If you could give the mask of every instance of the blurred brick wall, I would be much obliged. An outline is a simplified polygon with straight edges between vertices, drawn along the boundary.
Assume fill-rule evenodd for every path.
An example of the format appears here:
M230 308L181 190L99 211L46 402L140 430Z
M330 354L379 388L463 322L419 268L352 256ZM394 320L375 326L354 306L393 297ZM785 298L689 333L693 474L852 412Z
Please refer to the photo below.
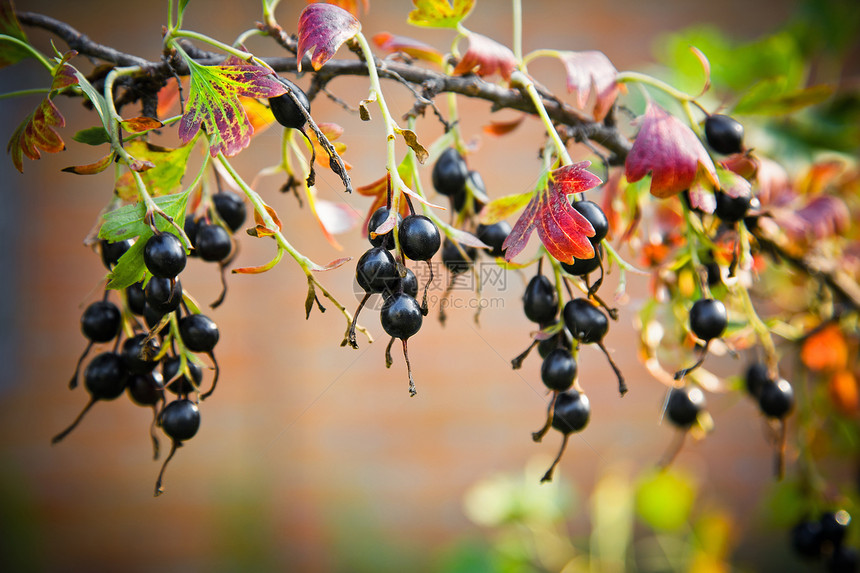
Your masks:
M148 434L151 412L121 400L98 404L75 432L57 447L49 439L72 420L87 400L82 388L70 393L65 386L84 343L78 327L81 310L96 297L103 267L82 243L111 192L111 174L83 178L58 172L62 167L94 161L101 150L74 145L66 152L27 162L22 176L3 160L2 257L0 451L3 526L8 563L17 551L36 569L72 571L196 571L262 569L314 571L387 569L373 560L385 555L416 570L432 567L425 560L463 535L479 535L460 510L463 492L478 479L496 471L519 471L533 455L552 459L559 439L555 433L536 446L528 434L541 424L546 404L535 357L516 372L508 362L526 346L532 326L522 314L519 298L527 276L510 273L506 290L487 292L505 308L484 310L478 327L467 309L453 309L443 329L433 311L409 346L419 395L409 399L404 363L397 347L392 369L383 368L385 336L373 311L361 316L378 342L352 350L339 347L345 321L333 308L304 320L305 280L289 259L265 276L230 276L227 302L212 314L223 334L216 353L223 372L217 393L202 405L201 432L180 451L166 472L166 494L155 501L151 492L160 464L152 461ZM621 70L646 63L656 34L707 20L745 37L773 28L787 15L789 2L722 2L717 12L712 2L638 2L616 0L602 3L525 2L524 48L603 49ZM673 435L657 421L664 390L634 361L635 337L630 324L646 282L634 284L634 299L606 340L629 381L630 395L619 400L614 377L600 352L587 347L582 354L580 378L591 399L594 417L586 432L572 440L560 474L585 492L601 470L620 459L645 468L657 460ZM770 480L770 453L752 405L714 396L709 405L719 429L705 442L688 446L678 460L706 480L709 493L742 508L753 507ZM54 14L99 41L155 59L159 56L163 2L117 3L80 0L72 3L19 0L17 8ZM480 171L492 196L528 190L537 175L536 149L543 140L538 122L531 122L509 139L486 139L469 164ZM281 214L289 240L319 263L347 255L357 258L367 246L356 232L341 237L342 254L327 245L305 209L299 209L293 197L278 194L279 180L264 180L258 190ZM316 119L344 124L353 181L360 186L383 175L384 139L378 122L363 124L322 97L313 103ZM260 3L212 0L190 3L186 25L227 41L255 23ZM366 36L388 29L445 46L447 32L403 28L411 3L374 0L363 23ZM468 26L506 42L511 34L507 3L483 2ZM249 181L258 168L277 162L279 129L270 129L235 163ZM183 285L204 304L218 294L216 269L194 260L183 275ZM44 84L44 74L30 63L0 72L3 91ZM318 276L346 306L354 307L353 265ZM0 131L7 136L36 101L0 101ZM271 243L243 237L238 265L260 264L273 254ZM478 135L488 107L481 102L461 100L463 130ZM78 102L59 99L68 120L63 137L92 124L94 116L80 111ZM366 211L365 198L344 196L336 179L321 175L320 194ZM366 91L365 79L333 81L329 89L353 103ZM560 65L540 63L533 71L554 90L564 86ZM386 83L386 96L396 116L411 106L406 90ZM303 2L283 1L277 15L289 30ZM431 117L418 124L426 144L440 131ZM271 44L254 38L248 48L273 53ZM469 296L459 291L454 297L467 305ZM582 517L574 534L586 534Z

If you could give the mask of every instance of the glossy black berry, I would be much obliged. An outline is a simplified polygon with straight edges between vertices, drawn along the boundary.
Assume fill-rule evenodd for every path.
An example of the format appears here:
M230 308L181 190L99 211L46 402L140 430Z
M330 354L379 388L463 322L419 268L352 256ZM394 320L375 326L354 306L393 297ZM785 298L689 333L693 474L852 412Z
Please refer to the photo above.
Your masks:
M760 410L769 418L781 419L785 418L791 411L794 405L794 395L792 386L786 379L780 379L775 381L769 381L762 386L758 397Z
M569 350L561 348L556 348L545 357L541 367L541 378L546 387L552 390L562 392L571 387L578 371L577 363L573 358Z
M144 290L146 303L153 311L161 316L177 309L181 303L183 291L181 283L179 279L172 281L168 278L162 278L154 277L149 280Z
M572 389L558 394L553 410L553 414L552 427L564 434L574 433L580 431L585 428L590 418L590 403L586 395Z
M144 344L145 339L147 338L147 334L139 334L124 341L122 347L122 357L127 370L131 374L145 374L151 372L159 362L155 358L160 349L160 345L156 339L151 339Z
M526 287L522 300L525 314L528 319L539 324L545 324L554 321L558 311L558 299L557 292L555 288L546 276L542 275L535 275L529 282Z
M276 121L286 128L299 129L303 127L307 121L305 116L296 102L288 93L275 97L269 99L269 104ZM310 111L310 103L306 94L295 84L291 81L282 77L276 78L294 94L301 105L309 114Z
M107 342L114 339L120 331L121 323L121 314L118 308L112 303L108 301L97 301L88 306L81 317L81 329L86 338L94 342L99 343Z
M705 122L705 134L708 145L716 151L722 154L729 154L740 153L743 148L744 129L741 123L729 116L719 114L709 115Z
M453 274L467 273L477 256L477 248L461 245L461 247L469 259L464 258L460 251L455 243L446 238L443 243L441 256L443 262L448 270Z
M197 229L196 238L194 243L195 249L200 258L206 261L215 262L224 260L229 255L232 248L231 237L227 230L223 227L219 225L202 223Z
M727 314L725 306L719 300L703 298L695 302L689 312L690 330L699 338L706 341L719 337L723 333L727 326Z
M398 236L403 254L408 258L414 260L429 260L439 250L441 243L441 238L438 228L427 216L413 214L404 218L398 230Z
M410 295L403 293L393 295L385 300L380 312L381 323L386 333L393 337L405 340L419 331L422 325L423 317L419 303Z
M570 300L565 306L563 312L564 323L574 338L586 344L596 343L602 341L608 331L609 325L607 316L599 309L585 298Z
M196 244L196 236L202 220L191 215L187 215L184 222L183 229L192 246ZM199 254L193 249L191 249L187 256L195 257Z
M488 254L493 257L500 257L504 256L504 252L502 246L505 240L511 232L511 225L505 221L501 221L491 225L479 225L475 234L479 239L490 247Z
M138 282L131 285L125 289L126 298L129 309L134 315L142 316L144 312L145 304L146 303L144 290L142 284Z
M149 329L156 327L162 319L166 313L157 311L147 304L145 304L143 316L146 324ZM161 335L165 334L170 328L169 324L165 324L161 331L158 333Z
M177 378L180 372L181 364L181 357L177 356L170 356L163 361L162 370L163 377L169 391L175 394L182 395L187 395L198 390L203 378L203 373L201 367L190 360L186 361L189 372L191 376L190 381L187 375L183 374Z
M391 210L384 206L377 209L371 216L368 222L368 238L372 246L377 247L382 247L390 250L395 247L393 234L390 229L388 232L371 237L370 234L386 221ZM396 218L397 222L396 225L399 227L403 218L398 214Z
M705 400L704 393L698 387L685 387L683 388L673 388L670 392L666 407L666 414L671 423L679 428L686 429L693 425L696 421L699 414L705 406Z
M810 521L804 520L794 526L790 533L790 542L793 550L802 557L810 559L815 559L821 556L822 545L821 524L817 521Z
M245 203L237 194L228 192L220 192L212 195L213 203L219 217L225 222L233 233L243 226L247 216Z
M127 391L128 395L133 402L141 406L153 406L163 399L163 380L161 374L156 371L145 374L139 374L130 376L127 383Z
M190 400L186 399L178 399L166 405L160 415L160 423L163 430L170 438L176 442L181 442L189 439L195 436L199 428L200 422L200 417L199 410L196 404Z
M486 186L479 172L473 170L468 172L467 179L467 184L458 192L453 195L452 200L452 204L454 211L459 213L464 211L468 207L473 213L477 212L484 206L476 194L480 194L482 196L486 196ZM469 194L466 189L467 185L472 189L473 193ZM472 201L471 205L467 205L467 199L471 196Z
M418 279L411 269L405 268L405 275L391 285L391 287L386 289L383 293L386 296L391 296L400 292L402 292L416 298L419 290Z
M174 278L184 269L187 261L185 250L180 239L171 233L164 232L150 236L144 248L144 262L147 268L153 276L161 278Z
M609 229L609 222L604 212L596 203L586 200L581 201L576 201L572 203L573 208L583 215L591 224L595 231L595 236L588 238L592 243L596 244L601 241L607 236Z
M826 512L821 515L819 522L821 529L821 538L823 542L829 543L836 547L840 546L843 542L847 533L851 518L850 514L844 510L840 510L835 512Z
M599 244L595 248L595 253L593 257L589 259L575 259L573 264L561 263L562 268L569 274L576 276L584 276L594 271L599 268L604 255L603 246Z
M752 205L752 200L750 196L745 196L733 197L719 190L716 194L716 202L715 215L721 220L728 223L734 223L744 218Z
M457 194L463 191L469 171L464 159L455 148L447 148L440 156L434 165L432 172L432 183L437 192L443 195L453 197Z
M178 323L180 335L183 343L188 349L194 352L211 352L216 345L219 339L219 331L215 322L205 315L199 314L193 314L181 318Z
M538 343L538 351L540 356L544 359L556 348L563 348L569 351L572 347L572 341L565 328L548 339L542 340Z
M398 279L398 275L394 259L390 252L384 248L376 247L365 252L360 258L356 267L356 279L361 288L370 293L381 293L388 287L395 284Z
M768 367L763 363L756 362L751 364L747 369L745 376L745 384L747 392L753 397L758 398L762 389L765 385L773 383L768 370Z
M122 357L114 352L106 352L98 355L89 363L85 370L84 377L84 385L88 392L94 400L113 400L120 396L125 389L129 374Z
M110 242L106 240L101 240L100 243L101 258L106 268L111 269L117 264L120 257L128 251L133 244L132 239L128 239L115 242Z

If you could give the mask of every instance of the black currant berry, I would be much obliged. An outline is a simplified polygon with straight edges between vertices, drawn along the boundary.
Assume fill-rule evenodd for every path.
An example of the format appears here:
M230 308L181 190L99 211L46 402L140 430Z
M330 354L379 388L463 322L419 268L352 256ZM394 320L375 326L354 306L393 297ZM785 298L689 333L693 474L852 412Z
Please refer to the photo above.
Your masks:
M822 514L819 520L821 528L821 538L822 542L830 543L834 547L838 547L842 544L847 533L851 518L850 514L844 510L840 510L835 512L827 512Z
M197 232L201 224L202 220L191 215L187 215L184 222L183 229L192 246L196 245ZM193 257L199 256L195 249L191 249L187 255Z
M592 243L596 244L603 240L607 235L609 230L609 222L604 212L596 203L586 200L573 202L572 206L590 222L595 231L595 236L588 238Z
M307 121L305 115L292 97L287 93L276 97L269 98L269 104L276 121L286 128L299 129L303 127ZM295 84L291 81L282 77L276 78L294 94L301 105L309 114L310 111L310 103L306 94Z
M569 350L561 348L556 348L549 353L544 360L541 367L541 378L546 387L554 391L564 392L572 386L578 370L577 364L571 355Z
M491 225L479 225L476 232L476 236L484 243L490 247L488 254L493 257L503 257L504 253L502 246L505 240L511 232L511 226L505 221L501 221Z
M473 262L477 256L477 248L461 245L468 259L464 258L457 246L457 244L446 238L443 244L441 257L443 262L448 270L453 274L461 274L466 272L470 269Z
M727 314L725 306L719 300L703 298L695 302L689 312L690 327L692 332L699 338L706 341L719 337L723 333L727 326Z
M452 204L454 211L458 213L462 212L468 207L474 213L478 212L483 206L483 204L476 195L486 196L486 186L479 172L473 170L468 172L466 185L452 197ZM474 191L470 196L467 190L467 185ZM471 195L472 204L467 206L467 200Z
M764 386L773 383L767 366L763 363L755 362L748 367L745 376L745 383L747 392L753 397L758 399Z
M779 379L775 381L769 381L762 386L758 397L760 410L768 417L778 419L783 419L790 413L794 405L794 395L792 386L786 379Z
M716 202L715 215L721 220L727 223L734 223L744 218L751 207L752 201L752 197L746 196L732 197L721 191L716 191Z
M203 372L199 365L190 360L186 361L191 380L184 374L178 377L181 366L181 357L177 356L170 356L163 361L162 372L168 390L174 394L185 395L198 391L203 378Z
M227 225L233 232L237 231L244 223L246 219L246 207L244 201L239 196L234 193L226 192L220 192L212 195L213 204L218 215Z
M821 556L822 545L821 526L820 522L804 520L794 526L790 533L790 542L793 549L796 553L802 557L810 559L815 559Z
M112 303L108 301L97 301L88 306L81 317L81 329L86 338L94 342L99 343L107 342L114 339L120 331L121 323L121 314L118 308Z
M165 433L173 440L177 442L185 441L195 436L199 428L200 422L200 416L198 407L193 401L186 399L178 399L167 404L161 413L160 418L160 424Z
M151 372L159 362L154 359L160 349L158 341L154 338L146 341L147 334L139 334L127 339L123 342L122 349L122 357L127 370L131 374L145 374Z
M156 327L160 322L166 313L158 311L147 304L145 304L143 316L146 324L149 329ZM159 333L161 335L165 334L168 329L169 331L169 325L166 323Z
M120 257L128 251L133 244L133 240L129 239L115 242L110 242L106 240L100 240L100 246L101 256L103 263L108 270L112 269L118 262Z
M142 283L138 282L131 285L125 289L126 298L129 309L132 313L139 316L143 316L146 300Z
M558 296L555 288L546 276L539 274L533 277L527 285L522 299L525 314L528 319L539 324L545 324L553 321L558 313Z
M463 191L469 171L464 159L455 148L447 148L440 156L433 167L432 174L432 184L438 193L451 197Z
M584 276L599 268L604 255L603 246L599 244L595 248L595 253L593 257L589 259L575 259L573 264L561 263L562 268L569 274L576 276Z
M549 338L539 342L537 346L539 354L544 360L555 348L563 348L569 351L572 347L572 341L565 328L561 330L561 331Z
M404 218L398 230L398 236L403 254L408 258L414 260L428 260L439 250L441 243L441 238L438 228L427 216L413 214Z
M153 235L149 238L144 248L144 262L147 268L154 277L165 278L174 278L184 269L187 261L185 250L179 238L171 233L164 232Z
M194 352L211 352L216 345L219 339L219 331L217 326L213 320L206 316L201 314L193 314L181 318L178 323L180 335L183 343L185 347Z
M581 298L569 301L564 307L563 316L565 324L575 339L587 344L601 342L607 333L609 326L607 316L587 299Z
M419 331L422 325L423 317L420 305L414 297L404 293L400 293L387 298L384 302L380 312L381 323L386 333L395 338L403 340L407 339Z
M590 418L590 403L586 395L575 390L571 389L558 394L554 407L554 411L552 427L564 434L568 434L578 432L585 428Z
M396 281L394 285L386 289L383 293L386 297L398 294L402 289L402 292L416 298L419 290L419 286L417 277L411 269L407 268L405 270L405 275Z
M705 406L705 400L704 393L698 387L686 387L682 388L672 388L666 406L666 414L673 425L682 429L686 429L692 426L696 421L699 414Z
M139 374L130 376L127 383L127 393L131 400L136 404L142 406L153 406L163 399L163 383L162 376L157 371L153 371L147 374Z
M716 151L722 154L729 154L740 153L743 149L743 143L744 129L741 123L729 116L718 114L709 115L705 122L705 134L708 145Z
M381 247L375 247L363 253L358 262L356 268L356 279L360 286L368 293L380 293L390 286L395 284L399 277L394 259L389 251Z
M152 277L149 281L144 289L146 304L153 311L161 316L177 309L181 303L183 294L181 283L179 279L174 280L167 278Z
M368 237L372 246L377 247L383 247L390 250L395 246L394 241L394 237L391 230L385 233L371 237L370 234L386 221L390 213L390 209L384 206L377 209L371 216L368 222ZM399 227L403 218L398 214L396 218L396 225Z
M224 260L229 255L232 248L231 237L227 230L221 225L201 223L197 230L196 237L194 244L196 252L204 261L215 262Z

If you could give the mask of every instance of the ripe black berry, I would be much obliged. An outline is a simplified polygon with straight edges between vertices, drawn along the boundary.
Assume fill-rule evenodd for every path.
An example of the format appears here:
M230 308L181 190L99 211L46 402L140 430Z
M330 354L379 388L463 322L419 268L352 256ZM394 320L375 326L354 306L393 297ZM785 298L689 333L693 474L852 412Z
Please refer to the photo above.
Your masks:
M202 220L189 214L186 217L184 222L183 229L192 246L196 244L196 240L197 232L201 224ZM199 255L194 249L191 249L187 256L195 257Z
M724 222L730 223L734 223L744 218L752 205L752 198L749 196L732 197L721 191L716 192L716 204L715 215Z
M407 268L405 270L405 275L395 282L391 287L386 289L383 293L386 296L391 296L400 292L406 293L416 299L419 290L419 286L417 277L411 269Z
M502 244L511 232L511 226L505 221L501 221L492 225L479 225L476 232L477 237L491 248L487 253L493 257L500 257L504 256L504 252L502 248Z
M122 357L126 368L130 374L145 374L151 372L159 362L154 359L161 347L156 339L151 339L146 342L147 334L138 334L131 338L125 340L122 346Z
M112 303L108 301L97 301L88 306L81 317L81 329L86 338L94 342L99 343L107 342L114 339L120 331L121 323L121 314L118 308Z
M558 296L555 288L546 276L539 274L533 277L527 285L522 299L524 311L528 319L539 324L545 324L553 321L558 311Z
M563 392L572 386L578 370L577 363L573 358L569 350L561 348L556 348L549 353L544 360L541 367L541 377L544 384L551 390Z
M126 298L129 309L134 315L142 316L144 312L145 302L146 302L144 290L142 284L138 282L131 285L125 289Z
M133 243L134 242L130 239L114 242L110 242L106 240L100 240L100 246L101 256L103 263L109 270L118 263L119 258L129 250Z
M163 361L162 369L163 377L169 391L175 394L182 395L186 395L199 390L203 377L203 372L199 365L190 360L186 361L191 378L190 380L186 374L179 376L181 364L181 357L177 356L170 356Z
M153 311L159 314L159 318L164 315L177 309L182 301L182 286L179 279L174 280L167 278L152 277L149 281L144 289L146 304Z
M394 259L389 251L381 247L375 247L365 252L360 258L356 267L356 279L360 286L368 293L381 293L390 285L394 285L399 277Z
M603 210L595 203L591 201L584 200L582 201L576 201L572 203L573 208L582 214L591 224L595 231L595 236L588 238L593 244L597 244L607 236L609 228L609 222Z
M174 278L184 269L187 261L185 250L180 239L171 233L162 232L154 235L149 238L144 248L144 263L153 276L161 278Z
M187 399L178 399L166 405L160 416L160 424L165 433L173 440L177 442L183 442L195 436L199 428L200 422L199 409L195 403Z
M286 128L299 129L303 127L307 121L305 116L293 98L287 93L276 97L269 98L269 104L276 121ZM310 103L306 94L295 84L291 81L282 77L276 78L294 94L301 105L309 114L310 111Z
M771 418L782 419L790 413L794 405L794 398L793 389L790 383L784 379L780 379L775 381L769 381L761 387L759 397L759 405L762 413Z
M141 406L153 406L163 399L163 384L162 376L157 371L153 371L147 374L138 374L130 376L127 383L127 391L128 395L133 402Z
M453 274L459 274L467 272L470 268L472 263L477 256L477 248L461 245L468 259L464 258L460 251L455 243L446 238L443 243L441 256L443 262L448 270Z
M441 239L439 231L435 224L426 216L413 214L404 218L399 228L398 233L401 249L406 257L413 260L428 260L440 249Z
M468 207L474 213L479 211L483 206L483 204L476 195L486 196L486 186L479 172L473 170L468 172L467 180L462 189L453 195L452 200L452 206L455 212L461 213ZM468 193L466 186L471 187L473 194ZM466 203L470 196L471 198L471 206Z
M196 252L205 261L215 262L224 260L230 253L232 246L230 235L225 228L219 225L203 223L198 227L194 244Z
M243 199L234 193L226 192L220 192L212 195L213 204L218 215L227 225L233 232L237 231L244 223L246 219L246 207Z
M726 154L741 153L743 146L744 129L741 123L735 119L725 115L716 114L708 116L705 122L705 134L707 142L711 148L720 153Z
M687 429L695 423L699 414L704 407L705 401L704 393L698 387L686 387L682 388L673 388L670 392L666 407L666 413L671 423L680 428Z
M377 247L383 247L390 250L394 247L394 238L391 230L385 233L371 237L370 234L386 221L391 210L384 206L377 209L371 216L368 222L368 237L372 246ZM397 222L396 225L399 227L403 218L398 214L396 218Z
M572 341L566 329L562 329L561 331L549 338L539 342L537 346L539 354L544 360L555 348L563 348L569 351L572 347Z
M601 342L609 330L608 317L595 306L584 298L570 300L564 307L563 315L565 324L575 339L587 344Z
M821 528L821 541L832 544L833 547L839 547L843 542L847 532L851 519L850 514L844 510L840 510L835 512L827 512L822 514L819 520Z
M759 398L762 389L765 385L773 383L768 370L768 367L763 363L756 362L751 364L747 369L745 377L745 383L747 391L752 397Z
M575 390L568 390L563 392L559 393L554 406L554 413L552 427L564 434L574 433L580 431L585 428L590 418L590 403L587 396Z
M562 268L568 273L574 276L583 276L588 274L599 268L604 255L602 244L595 247L595 253L593 257L589 259L575 259L573 264L561 263Z
M440 156L434 165L432 172L432 183L437 192L443 195L452 197L463 191L469 171L464 159L455 148L447 148Z
M695 302L689 312L690 327L692 332L699 338L706 341L719 337L724 331L727 325L727 315L725 306L719 300L703 298Z
M380 318L383 328L390 336L404 340L412 336L420 330L423 320L423 316L419 303L410 295L402 293L393 295L385 300L381 309Z
M794 526L791 531L790 536L791 545L794 551L802 557L811 559L820 558L822 546L821 527L820 522L804 520Z
M219 339L219 331L217 325L207 316L200 314L194 314L183 317L179 321L179 331L183 344L190 350L194 352L212 352Z

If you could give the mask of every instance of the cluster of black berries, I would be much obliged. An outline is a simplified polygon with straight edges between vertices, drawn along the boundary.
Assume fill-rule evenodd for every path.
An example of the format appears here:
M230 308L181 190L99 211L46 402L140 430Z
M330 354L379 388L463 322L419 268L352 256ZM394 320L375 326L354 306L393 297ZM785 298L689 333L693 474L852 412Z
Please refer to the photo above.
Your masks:
M858 552L844 543L852 517L844 510L822 513L818 520L804 519L792 528L790 536L791 546L798 555L806 559L812 560L825 559L826 568L829 573L855 573L858 569Z
M218 263L221 277L222 290L219 296L210 306L215 309L222 303L226 295L227 287L225 277L226 268L238 252L238 243L233 240L232 234L244 225L247 215L244 200L234 193L221 191L209 197L209 205L201 215L187 214L185 221L184 230L193 247L189 254L193 257L198 257L204 261Z
M375 232L389 220L390 207L381 207L371 215L368 226L368 235L372 247L359 258L356 268L356 281L365 293L355 314L345 342L356 348L355 324L361 310L373 294L380 294L384 298L379 317L383 328L391 338L386 350L386 366L392 364L390 351L395 339L401 339L408 372L410 395L415 395L416 391L408 355L407 340L418 332L428 311L427 304L427 291L432 280L432 268L430 260L440 248L441 236L437 226L425 215L411 214L401 219L398 213L393 228L379 233ZM430 269L430 276L424 288L423 303L419 304L417 300L419 286L417 278L413 271L406 266L406 260L425 261ZM400 261L390 252L395 246L394 233L397 233Z
M83 374L84 386L90 396L88 403L70 426L52 439L53 444L59 442L73 430L96 402L114 400L125 391L135 404L153 408L153 422L150 429L155 459L159 454L159 445L155 431L158 426L171 439L172 448L159 473L155 490L156 496L162 492L161 483L165 468L179 446L198 432L200 417L197 401L189 397L199 393L204 374L196 353L206 353L214 365L215 371L211 389L200 397L205 398L213 392L218 378L218 367L213 352L219 338L219 331L215 323L205 315L191 313L183 304L183 294L178 275L185 268L187 257L181 242L174 234L164 232L151 235L144 248L144 261L150 276L145 288L139 284L133 285L122 293L123 310L108 300L109 291L105 291L103 299L88 306L81 317L81 330L89 342L79 361L69 386L76 388L81 365L94 344L114 342L113 349L99 354L88 363ZM101 241L102 260L110 270L131 245L130 240L113 243ZM177 397L168 403L165 390ZM180 318L182 305L186 314Z

